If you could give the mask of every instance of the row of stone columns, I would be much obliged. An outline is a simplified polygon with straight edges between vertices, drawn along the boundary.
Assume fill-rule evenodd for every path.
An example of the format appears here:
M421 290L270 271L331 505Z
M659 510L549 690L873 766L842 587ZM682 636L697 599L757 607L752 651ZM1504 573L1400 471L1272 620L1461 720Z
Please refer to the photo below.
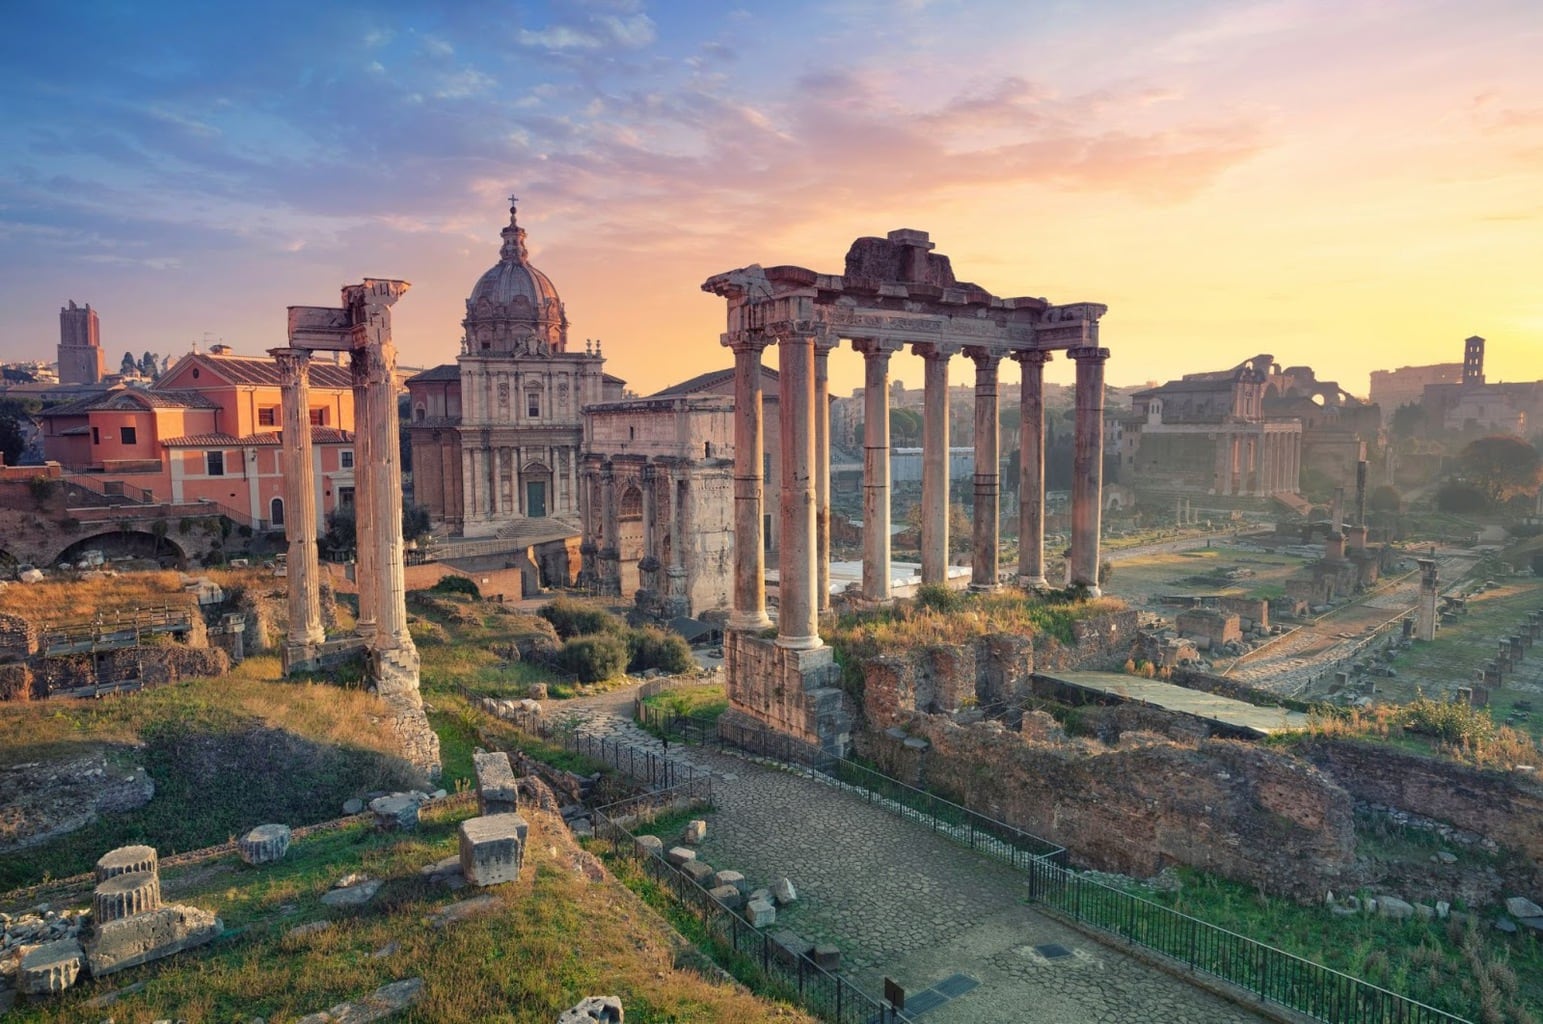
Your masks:
M829 436L826 358L835 341L812 335L778 338L781 464L778 645L792 649L818 648L817 614L828 606L829 520ZM918 342L912 350L925 361L921 548L923 584L947 584L949 481L948 359L962 350L975 364L976 425L971 589L985 591L999 585L999 464L998 369L1003 353L989 348ZM730 629L757 630L767 627L764 581L761 354L768 341L754 335L728 341L735 355L734 584ZM888 362L901 343L860 337L852 343L865 362L863 595L881 602L891 597L891 541ZM1083 347L1068 352L1077 366L1070 580L1097 595L1101 509L1105 348ZM1020 585L1043 588L1044 462L1043 370L1049 351L1027 350L1010 353L1023 366L1020 495Z

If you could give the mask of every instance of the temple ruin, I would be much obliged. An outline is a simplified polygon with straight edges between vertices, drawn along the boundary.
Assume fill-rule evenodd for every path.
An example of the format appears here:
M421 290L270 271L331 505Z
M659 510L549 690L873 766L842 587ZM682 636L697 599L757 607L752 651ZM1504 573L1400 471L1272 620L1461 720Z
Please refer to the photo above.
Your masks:
M950 359L962 353L975 367L974 512L970 587L981 592L999 587L998 369L1004 357L1022 364L1020 559L1015 578L1021 587L1044 588L1044 446L1043 367L1058 349L1076 364L1074 469L1069 583L1097 597L1104 413L1104 366L1110 351L1098 346L1098 325L1108 307L1094 303L1052 304L1040 297L1003 298L955 278L948 257L935 253L926 232L904 229L854 241L840 276L799 267L754 265L714 275L702 288L727 300L727 330L720 339L734 354L734 584L725 657L730 722L747 717L827 750L845 750L849 722L832 655L817 633L818 614L828 606L830 435L826 365L830 352L846 338L865 361L863 598L879 603L890 599L889 359L908 344L925 362L922 521L922 584L947 583L949 428L946 405ZM778 612L775 640L759 636L771 623L766 607L763 525L762 352L774 344L778 351L780 456Z
M342 308L295 306L288 307L289 347L272 350L281 374L285 500L287 508L289 631L283 655L284 672L315 671L363 647L372 686L393 711L392 723L411 762L434 778L439 772L439 743L426 718L419 692L419 656L407 626L402 523L402 486L394 373L397 355L391 333L390 307L410 288L406 281L366 278L361 284L342 287ZM357 578L360 608L354 636L327 640L321 618L315 505L311 460L311 425L308 413L309 370L313 351L349 352L355 403Z

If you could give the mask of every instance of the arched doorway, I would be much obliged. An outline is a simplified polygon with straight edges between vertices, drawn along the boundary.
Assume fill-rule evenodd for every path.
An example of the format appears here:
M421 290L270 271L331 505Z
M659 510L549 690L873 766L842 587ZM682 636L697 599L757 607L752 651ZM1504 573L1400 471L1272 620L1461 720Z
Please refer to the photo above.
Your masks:
M273 497L270 503L270 523L274 528L285 526L284 503L282 497Z

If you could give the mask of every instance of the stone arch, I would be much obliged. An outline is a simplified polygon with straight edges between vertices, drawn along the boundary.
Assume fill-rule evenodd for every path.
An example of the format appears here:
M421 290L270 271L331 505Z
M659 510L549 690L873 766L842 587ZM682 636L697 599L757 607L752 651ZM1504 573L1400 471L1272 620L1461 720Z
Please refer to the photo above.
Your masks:
M643 492L635 480L618 481L619 493L617 498L618 554L621 589L621 596L629 597L635 594L641 585L641 576L639 565L644 553Z
M60 551L51 562L55 565L78 562L85 551L99 550L109 559L136 558L149 558L168 564L184 565L188 556L183 547L171 537L157 537L154 533L140 529L123 530L113 529L75 540Z

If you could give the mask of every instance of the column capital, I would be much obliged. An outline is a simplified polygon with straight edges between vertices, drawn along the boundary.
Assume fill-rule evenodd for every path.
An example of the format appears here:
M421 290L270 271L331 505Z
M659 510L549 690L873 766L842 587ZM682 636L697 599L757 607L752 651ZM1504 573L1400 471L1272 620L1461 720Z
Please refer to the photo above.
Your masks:
M911 344L913 354L929 361L936 360L946 360L962 351L963 345L956 343L930 342L919 342Z
M765 348L774 343L776 339L759 330L753 332L745 331L724 333L720 335L720 344L737 353L749 352L759 355Z
M981 346L968 346L963 349L965 356L975 363L978 370L995 370L1002 358L1004 353L997 349Z
M280 371L281 385L292 386L302 383L312 357L311 350L296 348L282 347L269 350L269 354L274 358Z
M1009 352L1009 358L1023 365L1036 365L1043 366L1053 360L1053 350L1043 349L1020 349Z
M903 350L904 342L872 338L853 338L852 343L852 349L868 358L881 356L886 360L893 354Z
M815 353L817 360L823 360L830 352L839 347L841 338L836 332L827 328L823 328L814 334Z
M1105 362L1110 356L1110 349L1089 346L1067 349L1068 358L1080 362L1086 361L1095 362Z

